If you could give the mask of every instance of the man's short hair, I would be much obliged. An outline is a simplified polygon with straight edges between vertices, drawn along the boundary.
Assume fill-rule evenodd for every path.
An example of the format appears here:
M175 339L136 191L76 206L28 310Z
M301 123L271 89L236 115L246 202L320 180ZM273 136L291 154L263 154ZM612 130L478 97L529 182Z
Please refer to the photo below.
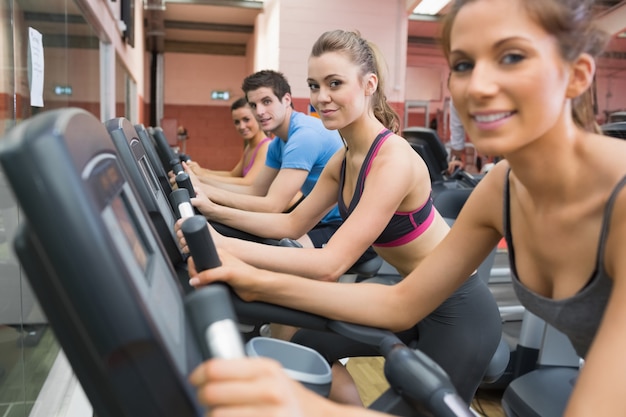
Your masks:
M246 95L246 98L249 91L256 90L263 87L270 88L277 98L282 99L287 93L291 94L290 86L285 76L279 72L271 70L261 70L245 78L242 85L242 89Z

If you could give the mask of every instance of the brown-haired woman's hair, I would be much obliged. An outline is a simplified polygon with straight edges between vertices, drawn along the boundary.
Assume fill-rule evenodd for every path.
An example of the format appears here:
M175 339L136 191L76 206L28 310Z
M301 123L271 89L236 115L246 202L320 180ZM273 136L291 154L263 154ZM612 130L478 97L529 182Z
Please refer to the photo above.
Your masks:
M548 33L555 37L559 46L562 58L571 63L582 54L586 53L595 58L602 53L609 39L609 35L595 25L592 9L595 0L523 0L519 2L531 17ZM585 130L599 132L593 109L592 89L590 88L572 101L572 116L575 123ZM451 43L450 37L455 18L462 7L478 0L454 0L449 12L445 17L442 29L442 43L444 55L448 58L450 53Z
M373 112L376 118L392 132L398 133L400 128L399 116L395 111L388 103L385 94L383 66L384 61L377 47L373 44L363 39L357 31L334 30L323 33L318 39L312 47L311 56L318 57L327 52L340 52L345 54L350 60L361 68L361 76L371 72L376 75L378 79L378 86L372 97Z
M248 103L245 97L241 97L233 102L231 105L231 111L238 110L236 109L242 108L248 106Z

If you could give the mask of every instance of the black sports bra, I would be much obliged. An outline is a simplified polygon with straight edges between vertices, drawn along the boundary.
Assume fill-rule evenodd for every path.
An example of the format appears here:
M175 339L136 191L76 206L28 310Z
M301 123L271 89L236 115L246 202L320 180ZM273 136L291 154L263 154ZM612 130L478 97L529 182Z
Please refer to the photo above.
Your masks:
M412 241L421 235L432 223L434 218L435 212L431 195L423 205L415 210L410 212L395 212L389 223L372 246L387 247L400 246ZM341 217L346 220L355 208L359 201L364 189L366 176L369 172L372 162L385 140L393 134L387 129L383 129L375 139L369 151L361 168L357 181L354 194L349 206L346 206L343 197L343 192L345 180L345 157L342 163L340 174L338 200L338 206Z

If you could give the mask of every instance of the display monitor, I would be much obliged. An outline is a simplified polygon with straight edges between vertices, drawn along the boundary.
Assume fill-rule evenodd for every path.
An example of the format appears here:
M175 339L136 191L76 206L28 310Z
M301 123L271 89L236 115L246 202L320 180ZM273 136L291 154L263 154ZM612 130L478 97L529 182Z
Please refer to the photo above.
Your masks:
M160 184L147 152L134 126L126 118L115 118L105 122L105 126L109 132L119 155L119 160L128 172L129 179L149 214L158 235L172 263L179 271L179 276L182 283L186 283L188 279L184 257L179 246L175 230L175 223L177 219L170 203Z
M444 181L443 173L447 168L447 154L444 146L439 139L435 131L429 128L415 127L409 127L402 132L403 136L420 155L427 164L432 182Z
M13 128L0 143L0 162L24 215L15 243L16 253L53 329L97 415L101 417L168 416L200 416L204 412L195 399L195 393L187 380L190 371L201 362L201 355L186 318L183 300L184 292L157 236L144 206L138 198L107 130L99 120L83 110L66 108L39 114Z
M172 168L172 162L179 158L172 148L170 146L167 138L162 128L160 127L151 127L149 131L154 139L155 141L156 149L163 166L166 171L170 171Z
M170 183L168 174L165 170L159 158L156 147L155 140L143 124L135 124L134 126L140 140L146 152L149 161L154 171L161 186L163 193L168 197L173 190Z

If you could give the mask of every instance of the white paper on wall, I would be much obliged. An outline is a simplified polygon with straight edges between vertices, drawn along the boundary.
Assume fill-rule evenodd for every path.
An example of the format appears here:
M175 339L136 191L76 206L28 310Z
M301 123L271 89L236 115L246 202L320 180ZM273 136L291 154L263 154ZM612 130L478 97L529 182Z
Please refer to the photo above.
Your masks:
M44 58L42 38L42 34L32 27L29 27L28 60L28 74L30 93L30 100L31 106L38 107L43 107L44 62Z

